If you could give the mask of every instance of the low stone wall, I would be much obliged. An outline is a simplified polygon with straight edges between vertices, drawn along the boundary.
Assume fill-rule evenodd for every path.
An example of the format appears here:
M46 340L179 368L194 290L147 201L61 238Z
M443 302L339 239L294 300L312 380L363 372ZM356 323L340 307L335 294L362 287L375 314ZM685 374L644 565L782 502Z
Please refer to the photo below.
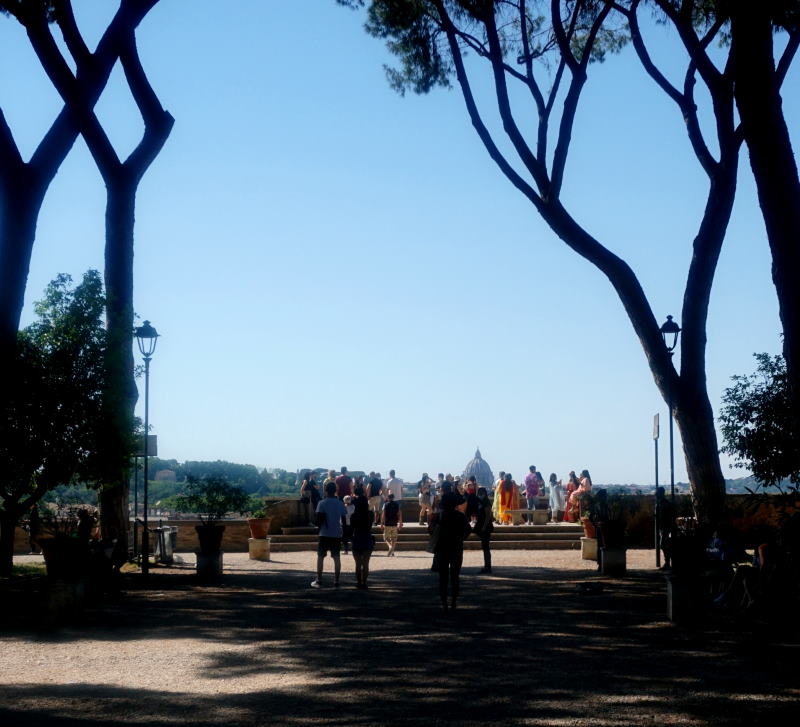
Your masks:
M750 495L727 495L726 506L733 527L745 534L760 526L776 525L779 512L773 501L756 504ZM654 539L654 497L645 494L625 497L628 504L627 535L629 544L638 547L652 547ZM307 524L305 506L296 499L266 501L270 508L269 515L272 519L269 534L280 534L282 528L303 526ZM201 522L195 519L164 520L150 519L150 527L161 525L178 526L177 551L182 552L191 552L197 549L197 539L194 527ZM247 552L249 531L246 520L223 520L226 527L223 542L223 549L232 552ZM416 499L404 498L402 502L403 521L409 523L418 522L419 506ZM15 533L15 554L29 553L28 535L22 528L18 527ZM677 495L676 508L678 515L690 515L692 511L691 500L688 495Z

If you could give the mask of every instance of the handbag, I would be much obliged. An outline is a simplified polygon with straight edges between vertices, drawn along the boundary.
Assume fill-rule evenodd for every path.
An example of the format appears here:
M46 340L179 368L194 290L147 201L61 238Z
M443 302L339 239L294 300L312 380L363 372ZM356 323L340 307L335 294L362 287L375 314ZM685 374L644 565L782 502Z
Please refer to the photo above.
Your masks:
M301 498L300 496L300 501L302 504L306 504L306 505L310 503L310 498L307 496L302 496Z

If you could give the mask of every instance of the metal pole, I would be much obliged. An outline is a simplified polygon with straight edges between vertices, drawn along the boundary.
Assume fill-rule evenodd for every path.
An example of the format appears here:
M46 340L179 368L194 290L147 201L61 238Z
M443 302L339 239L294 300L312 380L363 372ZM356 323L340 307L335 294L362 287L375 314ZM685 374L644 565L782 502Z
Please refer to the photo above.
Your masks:
M134 558L138 557L138 457L134 454L134 471L135 475L134 486L134 512L133 535L133 542Z
M654 438L655 462L654 515L654 519L656 562L656 567L660 569L661 563L660 540L660 508L658 502L658 497L657 493L659 481L658 443L658 439Z
M670 479L671 491L670 489L672 503L675 504L675 489L674 466L673 424L673 396L671 378L671 376L668 384L669 424L669 437L670 459ZM672 362L673 352L669 352L671 362Z
M149 573L149 542L148 519L148 481L149 477L148 462L148 441L149 419L149 372L150 356L144 356L145 368L145 406L144 429L144 448L143 452L144 468L143 475L144 479L143 486L143 525L142 548L142 574L146 577Z

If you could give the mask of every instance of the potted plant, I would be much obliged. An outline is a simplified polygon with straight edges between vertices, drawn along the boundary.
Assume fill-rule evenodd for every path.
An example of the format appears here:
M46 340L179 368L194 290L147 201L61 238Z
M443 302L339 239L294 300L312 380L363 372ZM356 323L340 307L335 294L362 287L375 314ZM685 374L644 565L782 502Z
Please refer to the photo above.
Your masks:
M197 515L202 522L195 527L198 536L199 546L197 553L197 572L199 576L212 577L220 575L222 571L222 556L221 545L225 526L218 522L230 512L240 513L247 510L248 496L242 488L228 483L224 477L208 476L199 479L189 475L183 493L173 498L174 506L180 512L192 513Z
M268 514L272 506L265 503L263 498L254 495L249 498L247 513L248 517L247 521L250 532L250 537L254 539L266 539L272 519Z
M96 521L95 508L87 505L71 505L59 503L51 507L42 508L40 523L40 534L36 541L42 551L48 576L51 580L59 580L67 582L76 582L86 576L89 548L89 540Z
M591 493L585 492L580 496L580 521L583 527L584 533L584 537L592 539L596 539L596 530L593 517L594 503L594 498Z

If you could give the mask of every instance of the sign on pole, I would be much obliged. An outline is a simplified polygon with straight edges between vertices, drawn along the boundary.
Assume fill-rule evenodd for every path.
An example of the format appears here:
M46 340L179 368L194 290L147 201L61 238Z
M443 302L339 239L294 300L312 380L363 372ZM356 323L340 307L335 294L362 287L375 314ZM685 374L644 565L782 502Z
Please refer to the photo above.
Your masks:
M148 457L153 456L157 456L157 435L147 435L147 451L146 453ZM141 439L140 441L140 446L139 450L135 454L136 457L143 457L145 453L142 451L141 444Z
M660 432L659 415L657 412L654 416L653 427L653 439L658 441Z

